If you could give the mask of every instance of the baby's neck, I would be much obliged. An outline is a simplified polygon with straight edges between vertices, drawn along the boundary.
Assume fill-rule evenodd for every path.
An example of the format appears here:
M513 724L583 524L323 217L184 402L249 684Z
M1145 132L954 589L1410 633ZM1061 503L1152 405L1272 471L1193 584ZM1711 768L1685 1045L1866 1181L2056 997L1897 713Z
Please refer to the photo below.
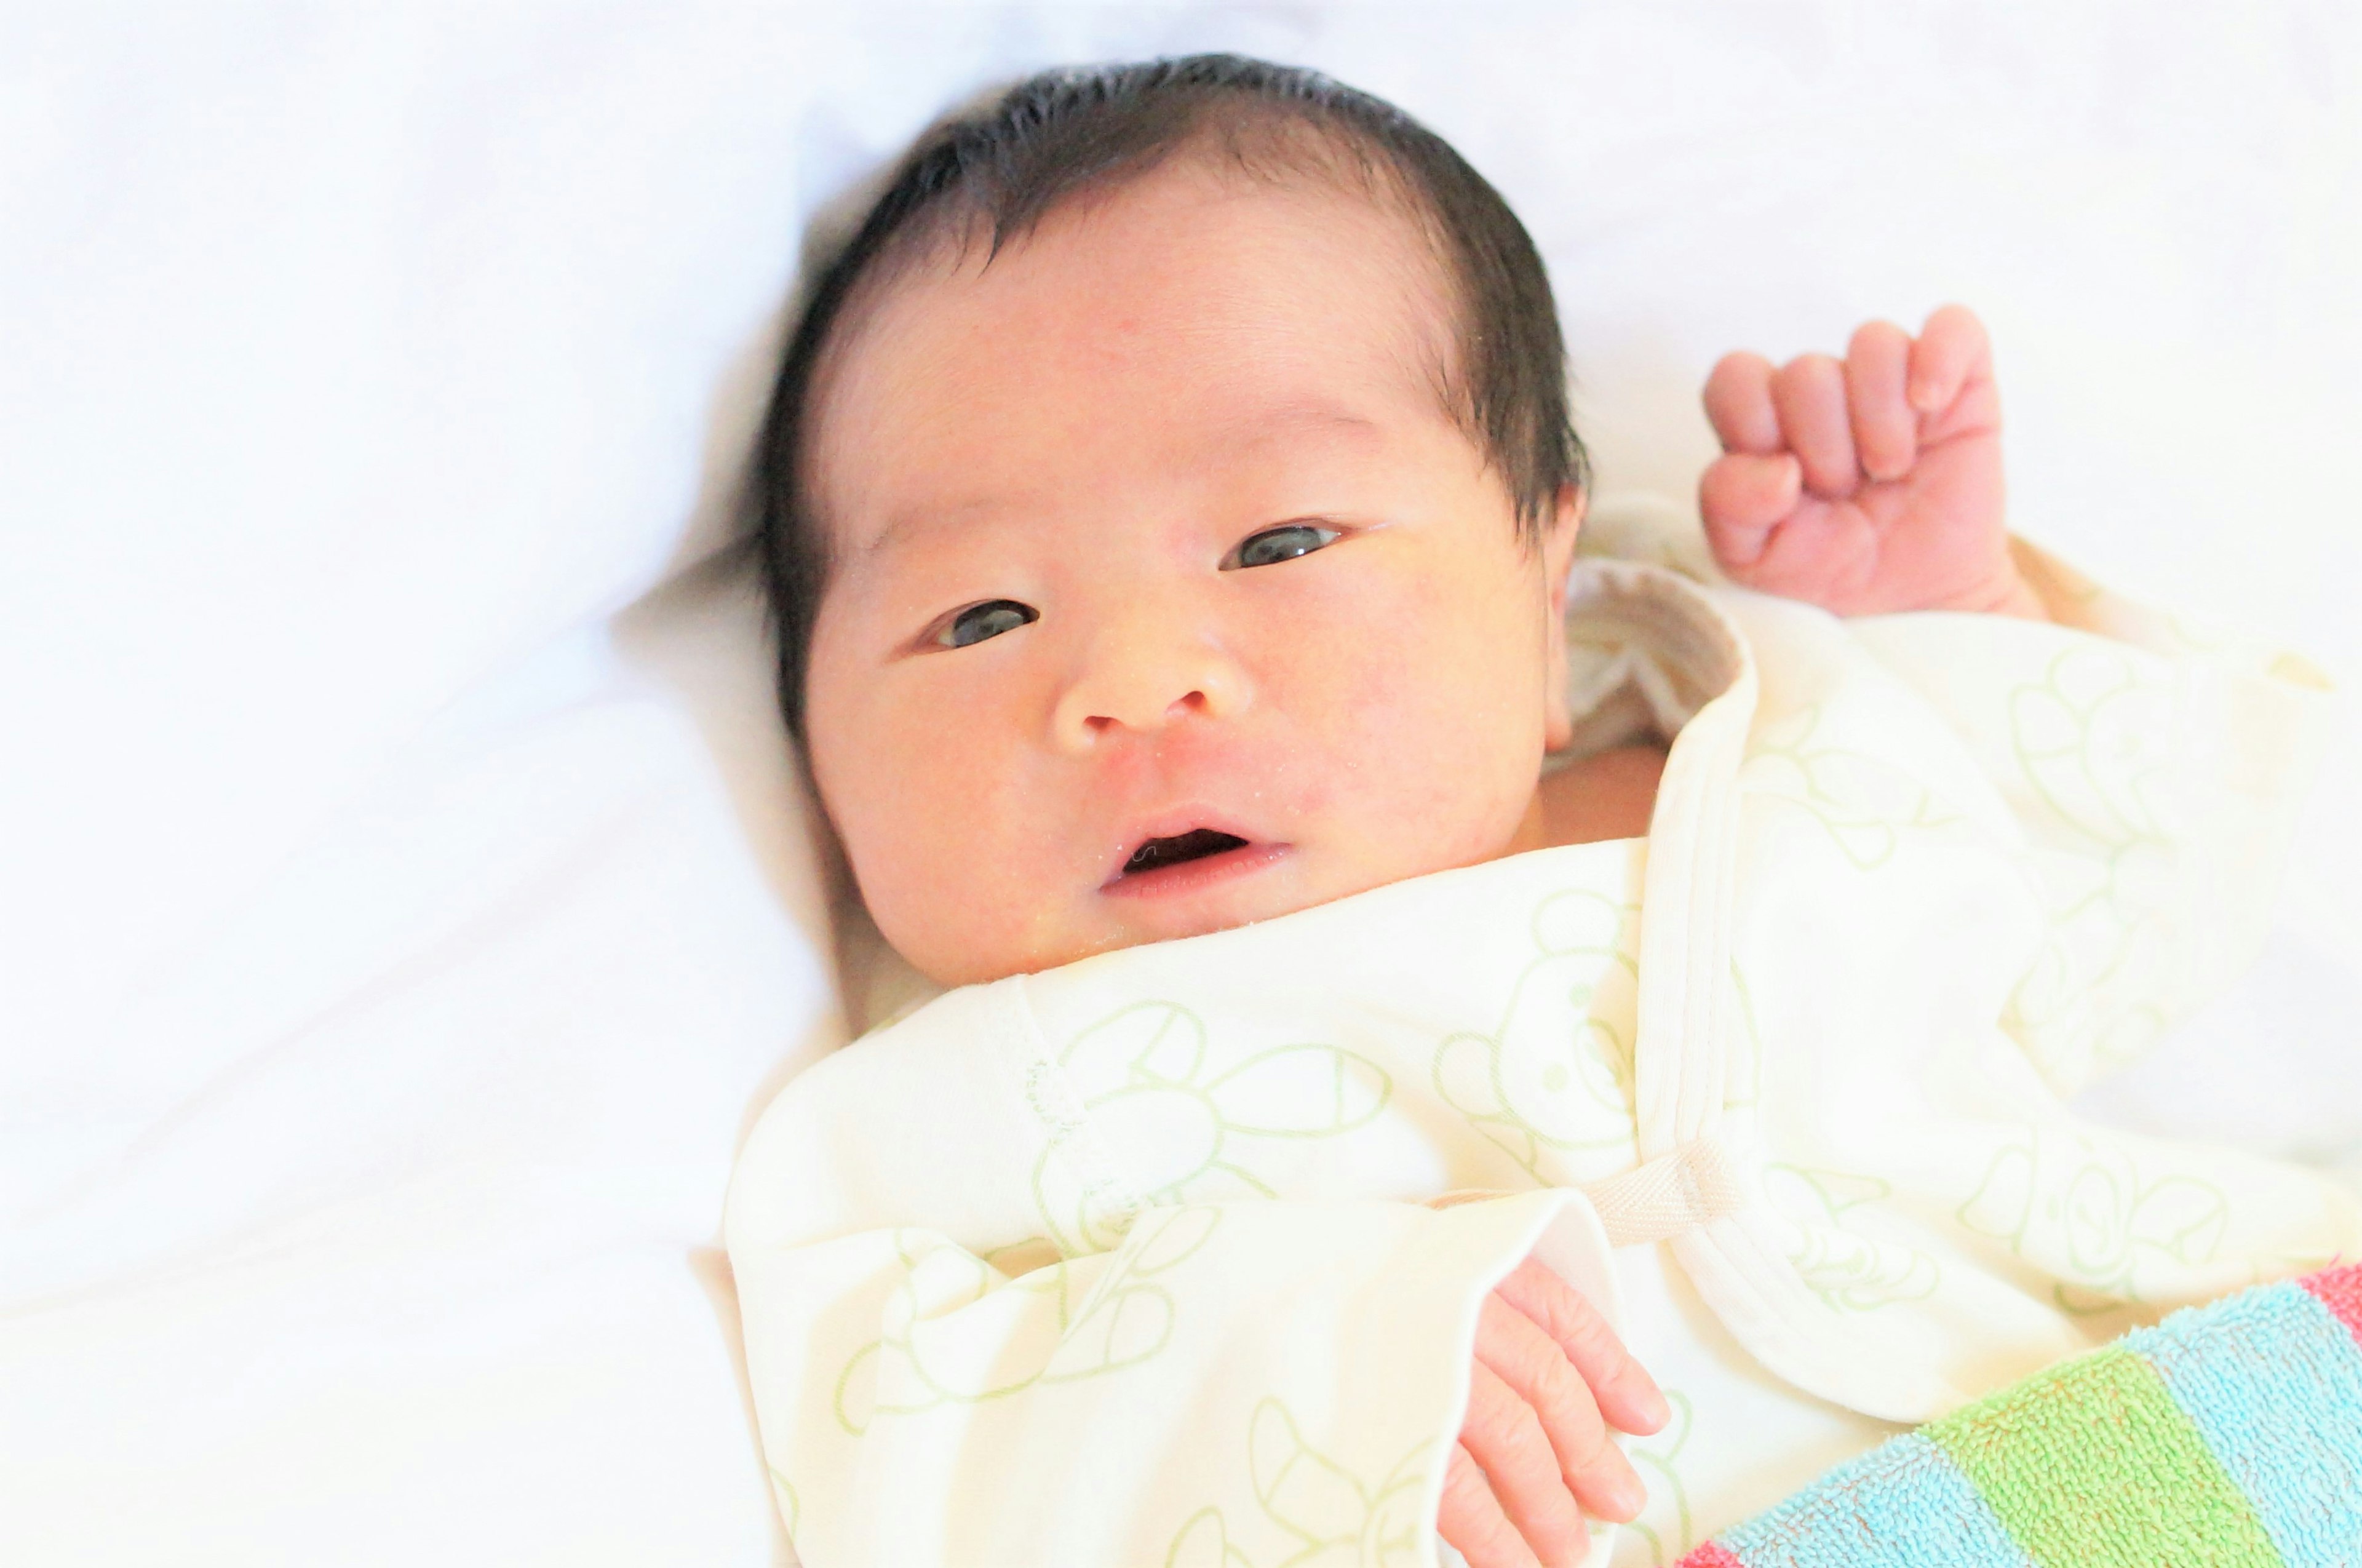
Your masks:
M1502 852L1505 856L1536 848L1645 836L1666 756L1665 748L1650 743L1616 747L1588 756L1542 777L1519 828Z

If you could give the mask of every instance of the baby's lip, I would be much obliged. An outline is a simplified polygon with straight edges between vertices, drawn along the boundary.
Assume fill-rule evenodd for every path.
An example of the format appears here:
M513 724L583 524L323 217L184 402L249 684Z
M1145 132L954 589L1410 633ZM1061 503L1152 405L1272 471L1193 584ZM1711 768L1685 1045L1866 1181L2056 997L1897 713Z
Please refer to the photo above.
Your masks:
M1290 846L1266 837L1251 825L1220 812L1189 803L1154 813L1135 823L1111 853L1101 891L1146 892L1152 885L1171 885L1174 890L1214 878L1205 875L1219 869L1209 864L1197 876L1183 875L1205 862L1219 860L1229 863L1220 870L1246 870L1246 860L1264 865ZM1184 857L1144 866L1142 859L1154 860L1157 851L1169 851ZM1242 856L1242 850L1262 851L1258 856Z

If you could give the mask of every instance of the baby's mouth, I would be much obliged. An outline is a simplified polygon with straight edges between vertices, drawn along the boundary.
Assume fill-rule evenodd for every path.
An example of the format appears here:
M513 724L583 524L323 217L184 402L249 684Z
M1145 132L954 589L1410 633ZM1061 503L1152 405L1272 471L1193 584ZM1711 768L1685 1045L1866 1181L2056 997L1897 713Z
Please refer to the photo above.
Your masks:
M1188 900L1279 862L1292 854L1290 844L1256 840L1216 827L1189 825L1185 816L1154 825L1181 828L1185 831L1147 837L1139 843L1099 889L1105 894L1127 900Z
M1160 905L1168 911L1151 922L1190 923L1218 906L1227 909L1241 903L1236 892L1221 893L1211 905L1200 900L1293 856L1295 845L1263 837L1260 825L1238 819L1215 803L1180 800L1136 818L1117 830L1124 835L1110 845L1099 894L1137 904L1140 910Z
M1132 853L1119 872L1119 877L1127 877L1197 860L1244 846L1248 841L1236 835L1209 829L1196 829L1183 834L1148 839Z

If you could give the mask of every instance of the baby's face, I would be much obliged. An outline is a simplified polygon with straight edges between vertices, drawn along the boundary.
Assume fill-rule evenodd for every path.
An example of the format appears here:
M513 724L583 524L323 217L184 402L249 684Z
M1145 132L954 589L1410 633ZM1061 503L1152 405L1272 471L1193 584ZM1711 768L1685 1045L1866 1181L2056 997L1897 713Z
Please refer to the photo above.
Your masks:
M1509 491L1445 410L1433 378L1451 350L1451 308L1439 270L1404 218L1313 183L1285 190L1183 161L1053 216L993 260L935 261L895 282L848 329L821 383L807 479L835 558L812 635L805 712L812 770L867 906L887 939L920 970L946 986L1044 968L1103 950L1230 927L1540 843L1535 791L1542 753L1560 740L1556 595L1573 545L1578 502L1570 492L1540 551L1520 546Z

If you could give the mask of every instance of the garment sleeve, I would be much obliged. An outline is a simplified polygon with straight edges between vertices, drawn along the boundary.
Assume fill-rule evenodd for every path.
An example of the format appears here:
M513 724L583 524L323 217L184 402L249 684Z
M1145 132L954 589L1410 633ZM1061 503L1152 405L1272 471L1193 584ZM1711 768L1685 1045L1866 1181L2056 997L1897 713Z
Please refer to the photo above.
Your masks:
M734 1177L727 1235L763 1451L780 1508L806 1567L1148 1564L1234 1568L1339 1551L1404 1568L1437 1561L1433 1525L1445 1463L1464 1408L1476 1317L1485 1292L1535 1252L1612 1313L1605 1235L1581 1195L1546 1189L1444 1209L1381 1200L1260 1200L1142 1208L1106 1250L1076 1253L1021 1231L1033 1161L1022 1141L992 1143L998 1110L985 1082L917 1081L887 1062L798 1079L763 1117Z
M2253 961L2268 932L2281 866L2323 743L2327 678L2298 656L2213 633L2108 592L2043 551L2018 542L2019 569L2050 611L2051 624L1997 615L1907 614L1864 618L1849 624L1871 653L1938 709L2023 825L2024 863L2047 915L2047 938L2012 997L2003 1022L2062 1096L2136 1055L2171 1023L2222 989Z

